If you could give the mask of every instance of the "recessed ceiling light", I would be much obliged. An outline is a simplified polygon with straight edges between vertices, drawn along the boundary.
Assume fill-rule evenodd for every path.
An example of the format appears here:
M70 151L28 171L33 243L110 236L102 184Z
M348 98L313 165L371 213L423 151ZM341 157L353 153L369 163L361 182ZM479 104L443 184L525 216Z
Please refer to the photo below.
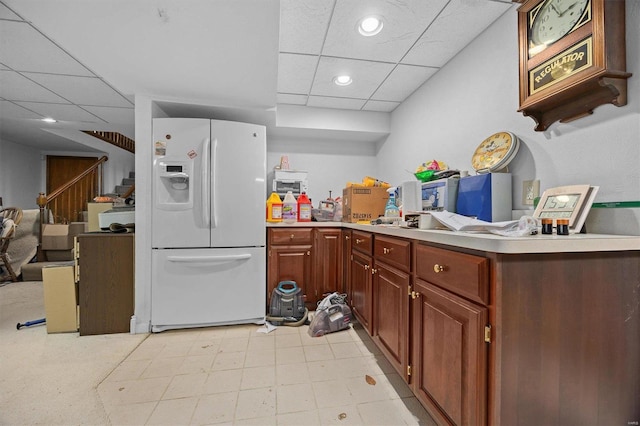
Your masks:
M384 25L382 19L376 16L367 16L359 21L358 28L359 33L364 36L373 36L379 33L382 29Z
M349 75L339 75L334 78L334 83L339 86L347 86L351 84L353 80L352 79Z
M57 121L57 120L47 117L49 118L43 118L42 121L49 123L56 123Z

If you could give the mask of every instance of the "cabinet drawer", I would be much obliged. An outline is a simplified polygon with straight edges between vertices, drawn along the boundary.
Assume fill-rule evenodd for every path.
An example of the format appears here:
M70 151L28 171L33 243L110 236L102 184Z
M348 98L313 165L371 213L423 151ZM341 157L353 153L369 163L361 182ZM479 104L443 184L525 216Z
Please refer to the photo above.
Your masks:
M312 228L289 228L287 229L270 229L269 238L269 243L272 244L286 245L299 244L312 244Z
M352 249L354 249L370 255L372 254L373 242L372 234L353 230L352 233Z
M416 264L415 268L417 278L430 282L476 302L487 305L489 301L489 263L488 259L478 256L417 244L416 249Z
M376 260L379 261L390 264L402 270L409 271L410 269L411 247L411 242L407 240L385 237L377 235L374 242L374 252Z

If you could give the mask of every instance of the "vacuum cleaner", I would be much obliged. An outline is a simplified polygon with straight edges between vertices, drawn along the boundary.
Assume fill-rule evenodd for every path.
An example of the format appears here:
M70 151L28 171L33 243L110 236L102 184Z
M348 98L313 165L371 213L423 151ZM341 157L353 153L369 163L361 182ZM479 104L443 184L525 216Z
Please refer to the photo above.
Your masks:
M305 306L302 291L295 281L281 281L273 291L271 296L269 314L265 319L272 324L278 326L282 325L291 326L301 326L306 322L308 315L308 310Z
M314 316L309 325L308 334L312 337L319 337L329 333L340 331L350 327L352 313L347 303L347 295L335 292L326 296L323 300L319 302Z

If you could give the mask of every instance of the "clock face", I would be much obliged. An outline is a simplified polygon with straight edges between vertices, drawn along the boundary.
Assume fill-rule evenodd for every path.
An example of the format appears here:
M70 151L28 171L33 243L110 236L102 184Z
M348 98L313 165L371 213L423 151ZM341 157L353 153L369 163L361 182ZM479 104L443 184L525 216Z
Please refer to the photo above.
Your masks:
M573 30L580 21L590 5L590 0L546 0L537 8L532 9L529 13L529 50L530 56L534 56L548 46L554 43Z
M514 156L518 148L518 140L516 136L509 132L498 132L485 139L477 148L472 158L472 165L477 172L483 170L490 171L498 170L508 164Z

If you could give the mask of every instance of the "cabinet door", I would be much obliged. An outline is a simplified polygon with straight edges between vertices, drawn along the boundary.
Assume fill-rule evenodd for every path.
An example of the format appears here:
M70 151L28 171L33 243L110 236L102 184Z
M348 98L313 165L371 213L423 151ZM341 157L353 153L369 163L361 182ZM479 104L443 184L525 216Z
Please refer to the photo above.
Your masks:
M312 245L302 245L300 246L271 246L268 251L269 258L268 263L267 298L267 305L269 306L271 295L273 291L281 281L295 281L308 299L308 292L314 292L311 278L312 252Z
M342 232L340 229L322 228L315 229L314 250L314 256L315 262L314 269L315 295L313 302L317 304L318 301L322 300L325 294L335 292L343 293L343 287L342 246Z
M352 310L358 320L363 326L369 334L372 334L372 278L371 269L372 261L371 257L363 255L355 251L353 251L351 261L351 294Z
M414 289L419 295L413 305L413 354L412 389L434 418L438 424L472 425L487 425L487 345L484 341L484 328L487 323L487 309L459 297L447 291L421 280L417 280Z
M79 252L79 307L80 316L79 335L89 335L130 332L130 319L134 312L134 234L83 234L78 236Z
M347 229L342 230L343 252L343 262L342 260L343 268L343 290L347 295L348 303L351 304L351 265L350 258L352 246L352 241L351 230Z
M373 271L373 299L374 303L373 322L373 339L399 374L408 382L407 368L409 359L409 298L408 291L410 284L410 277L407 273L381 263L376 262Z

